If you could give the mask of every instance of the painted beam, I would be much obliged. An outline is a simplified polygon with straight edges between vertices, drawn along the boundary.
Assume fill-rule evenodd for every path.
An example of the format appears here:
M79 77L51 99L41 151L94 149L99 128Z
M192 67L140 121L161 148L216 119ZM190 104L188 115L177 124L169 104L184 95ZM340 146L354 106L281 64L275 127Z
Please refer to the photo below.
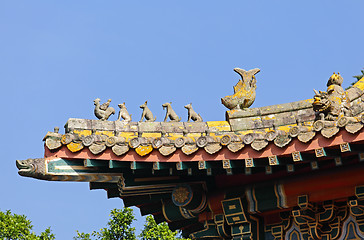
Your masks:
M170 198L171 194L159 194L157 195L152 194L148 195L141 195L137 196L123 197L124 206L127 207L140 205L145 204L160 202L162 198Z
M140 212L142 216L148 215L151 214L161 213L162 211L162 203L160 200L159 202L148 204L143 204L143 205L138 208L140 208Z
M339 149L335 149L323 148L324 147L315 149L315 154L317 158L324 157L337 157L341 156L341 151Z
M109 168L130 168L130 162L128 161L120 161L110 160L109 163Z
M117 183L113 183L101 182L90 182L89 184L90 190L103 189L105 189L118 188Z
M102 160L86 159L84 161L84 167L108 167L108 161Z
M119 198L120 196L120 192L118 188L109 188L111 189L107 189L107 196L108 200L110 198Z
M153 167L151 163L143 162L132 161L131 163L130 161L130 169L134 170L147 169L152 169L152 167Z

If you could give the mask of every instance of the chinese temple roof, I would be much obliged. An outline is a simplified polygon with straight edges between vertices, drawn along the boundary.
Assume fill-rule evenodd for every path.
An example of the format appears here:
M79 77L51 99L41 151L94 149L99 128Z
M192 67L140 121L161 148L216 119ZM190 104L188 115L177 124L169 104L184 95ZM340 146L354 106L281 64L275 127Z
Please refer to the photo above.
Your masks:
M335 119L319 119L317 113L314 109L314 98L301 101L264 107L248 109L235 109L226 112L226 121L190 122L144 122L91 120L70 118L65 126L65 135L57 132L48 132L44 139L46 147L46 157L52 156L58 150L57 157L65 157L72 153L91 158L110 160L110 156L115 160L130 160L163 161L204 160L206 157L198 157L193 154L203 155L209 154L212 160L225 159L216 156L220 153L237 153L241 158L268 157L272 155L291 154L303 149L314 150L319 147L327 147L331 145L314 144L320 139L334 139L338 136L353 135L351 142L355 142L354 134L362 129L364 122L362 114L364 110L363 79L344 92L345 104L349 106L350 116L342 114ZM271 153L275 148L280 150L275 150L278 154ZM340 144L346 142L341 140Z
M168 221L172 229L183 229L183 234L192 238L215 237L222 238L222 233L218 233L222 215L231 226L240 222L232 217L229 221L230 202L244 197L249 214L271 213L297 207L297 198L309 193L310 201L319 202L353 196L364 189L355 187L363 183L362 178L364 155L362 151L364 142L364 77L346 91L341 86L343 80L340 74L334 74L328 79L326 91L316 91L313 98L296 102L257 108L249 108L255 99L256 77L259 69L248 70L233 69L242 77L235 86L233 95L222 98L222 104L228 108L225 121L203 121L201 115L194 111L191 104L184 106L188 110L189 122L180 122L181 118L174 112L170 103L163 104L166 114L164 122L155 122L155 117L147 106L147 102L140 106L143 110L142 116L139 122L133 121L124 104L118 104L120 109L117 121L108 121L109 116L117 112L110 105L111 99L100 105L100 99L95 99L95 115L99 120L70 118L65 125L65 133L61 134L57 127L54 132L48 132L44 138L45 144L45 158L17 161L19 175L54 181L83 181L90 182L90 189L106 189L109 197L121 197L126 206L138 206L143 214L153 214L157 222Z

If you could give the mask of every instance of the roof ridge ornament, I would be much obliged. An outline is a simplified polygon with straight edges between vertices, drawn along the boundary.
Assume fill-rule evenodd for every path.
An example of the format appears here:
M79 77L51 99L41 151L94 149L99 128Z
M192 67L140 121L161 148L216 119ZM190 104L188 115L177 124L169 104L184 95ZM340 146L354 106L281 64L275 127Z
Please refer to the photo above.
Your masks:
M256 80L255 75L260 72L259 68L252 69L247 71L243 69L238 68L234 68L234 71L239 74L241 78L238 83L234 87L234 94L229 96L225 96L224 98L221 98L222 104L226 107L231 110L235 110L248 108L254 103L256 95Z
M192 103L190 103L184 106L184 109L185 107L188 111L188 122L192 121L191 120L191 119L196 122L203 122L203 120L200 114L196 113L192 107Z
M129 114L125 105L125 101L124 103L118 104L118 106L120 109L117 121L120 121L121 118L123 118L125 122L130 122L132 120L131 115L132 114Z
M351 117L352 115L349 102L348 103L346 94L342 86L343 80L340 73L334 73L329 79L327 83L327 90L326 92L314 90L315 93L313 105L313 108L316 113L316 120L337 121L340 117L344 116Z
M99 119L104 120L102 121L108 120L109 117L113 114L115 114L115 109L111 107L109 107L109 105L111 101L111 99L107 99L109 100L101 105L100 104L100 99L98 98L97 97L94 101L95 108L94 111L95 116Z
M156 119L156 117L154 117L151 111L147 106L147 101L145 101L145 103L139 106L141 107L140 108L144 109L143 110L142 114L141 119L139 122L143 122L145 120L143 120L145 117L146 121L147 122L154 122Z
M167 122L168 117L170 120L170 122L179 122L181 121L181 117L178 116L173 109L171 105L173 103L171 102L167 102L163 104L162 105L163 109L166 109L166 116L165 114L164 122Z

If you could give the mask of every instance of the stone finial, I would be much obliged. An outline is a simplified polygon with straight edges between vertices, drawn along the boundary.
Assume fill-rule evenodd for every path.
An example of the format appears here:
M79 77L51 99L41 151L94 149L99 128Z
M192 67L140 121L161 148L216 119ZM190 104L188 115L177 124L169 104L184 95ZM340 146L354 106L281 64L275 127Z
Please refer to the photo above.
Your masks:
M172 108L171 105L172 102L162 104L163 109L166 109L166 115L164 119L164 122L166 122L168 118L169 118L171 122L179 122L181 119L175 112Z
M256 80L255 75L261 71L257 68L248 71L239 68L235 68L234 71L240 75L242 79L234 86L234 95L227 96L221 99L223 105L232 110L242 109L247 108L251 106L255 100L256 94L255 89L256 91Z
M109 117L113 114L115 114L115 112L114 108L108 106L110 105L111 99L110 99L105 103L101 105L100 104L100 99L98 98L97 97L94 101L95 108L94 111L95 116L99 119L104 120L108 120Z
M202 122L203 120L201 116L194 111L192 107L192 103L188 104L184 106L188 111L188 122L192 121L190 120L192 119L194 121L198 122Z
M154 117L151 111L147 106L147 101L144 101L146 102L139 107L143 109L143 112L141 118L139 122L145 121L143 120L145 117L146 122L154 122L156 119L156 117Z
M132 120L131 115L132 114L129 114L125 105L125 102L121 104L118 104L118 106L120 109L117 121L120 121L121 118L123 118L125 122L130 122Z
M59 127L55 126L57 127L54 127L54 133L59 133Z
M322 91L318 91L314 90L315 93L313 105L313 108L316 113L316 120L336 121L341 116L347 116L351 117L351 112L350 105L347 101L344 90L341 86L343 79L339 73L334 73L329 79L327 83L327 92Z

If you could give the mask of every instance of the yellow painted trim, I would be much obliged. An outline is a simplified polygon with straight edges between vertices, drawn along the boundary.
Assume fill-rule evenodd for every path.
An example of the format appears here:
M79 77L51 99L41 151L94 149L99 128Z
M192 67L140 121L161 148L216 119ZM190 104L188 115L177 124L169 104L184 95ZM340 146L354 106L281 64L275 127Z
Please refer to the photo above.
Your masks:
M92 131L90 130L74 130L73 132L79 135L80 136L85 136L92 135Z
M142 137L146 137L146 138L150 137L153 138L157 138L161 137L161 133L153 132L144 132L146 133L142 133Z
M353 87L356 87L362 90L364 90L364 77L362 78L353 85Z
M215 128L220 131L231 131L230 124L226 121L210 121L206 122L209 128Z
M95 135L103 135L110 136L108 137L114 136L114 132L112 131L97 131L96 130Z
M151 153L153 149L152 145L149 145L145 146L141 145L139 146L134 150L136 151L138 155L143 156L144 156L150 153L150 151Z
M68 144L67 147L71 152L76 152L81 150L85 147L81 144L83 143L76 143L72 142Z

